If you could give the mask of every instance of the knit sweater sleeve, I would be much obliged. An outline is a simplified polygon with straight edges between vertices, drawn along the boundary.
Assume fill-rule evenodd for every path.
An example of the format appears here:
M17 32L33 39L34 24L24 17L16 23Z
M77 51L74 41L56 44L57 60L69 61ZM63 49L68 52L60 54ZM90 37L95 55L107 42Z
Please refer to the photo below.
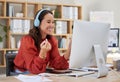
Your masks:
M46 68L46 61L45 60L40 58L39 55L39 53L36 47L35 46L34 39L33 41L32 37L28 36L26 36L22 38L21 41L21 45L18 53L14 61L15 64L17 68L22 70L25 69L26 69L30 72L36 74L43 72L45 72Z
M51 41L52 47L52 49L50 55L51 59L50 57L50 67L52 67L56 69L67 69L69 66L68 61L63 57L65 56L60 56L60 54L58 48L58 41L54 38L52 38L52 43Z

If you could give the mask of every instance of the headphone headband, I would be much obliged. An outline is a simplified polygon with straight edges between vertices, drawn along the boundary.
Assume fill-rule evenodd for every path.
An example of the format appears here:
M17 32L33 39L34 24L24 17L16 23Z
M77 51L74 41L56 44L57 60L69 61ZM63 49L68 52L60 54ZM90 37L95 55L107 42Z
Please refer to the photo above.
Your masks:
M36 16L34 20L34 25L35 27L39 27L40 23L40 20L38 19L41 13L45 10L47 9L43 9L39 11Z

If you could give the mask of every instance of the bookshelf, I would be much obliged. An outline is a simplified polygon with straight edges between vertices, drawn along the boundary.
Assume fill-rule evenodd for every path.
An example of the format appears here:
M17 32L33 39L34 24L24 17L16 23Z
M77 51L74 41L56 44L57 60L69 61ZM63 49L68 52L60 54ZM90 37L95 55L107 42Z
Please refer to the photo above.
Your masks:
M17 51L19 47L19 41L22 36L28 33L28 30L26 31L25 29L29 29L33 27L33 22L35 14L39 9L45 8L51 10L54 14L55 19L55 23L56 29L55 27L54 33L53 35L57 37L55 38L61 39L62 43L62 44L63 45L57 44L60 45L59 50L61 53L67 50L67 45L72 34L72 29L73 21L74 19L78 19L81 20L82 18L82 7L79 5L75 5L59 4L49 3L31 2L24 1L10 0L0 0L0 23L7 26L7 33L6 31L7 36L5 39L4 37L3 46L4 47L0 48L0 57L2 57L0 61L0 67L5 67L5 54L8 53L17 53ZM28 28L25 28L26 27Z

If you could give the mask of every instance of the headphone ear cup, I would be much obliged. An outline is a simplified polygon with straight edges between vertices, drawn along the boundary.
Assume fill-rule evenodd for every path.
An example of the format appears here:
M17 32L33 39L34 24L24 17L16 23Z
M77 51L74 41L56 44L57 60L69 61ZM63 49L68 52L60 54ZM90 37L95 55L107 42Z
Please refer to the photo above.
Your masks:
M43 11L47 9L43 9L39 11L36 16L34 20L34 27L39 27L40 23L40 20L38 18L42 11L43 13Z
M35 27L39 27L40 23L41 22L37 19L34 20L34 25Z

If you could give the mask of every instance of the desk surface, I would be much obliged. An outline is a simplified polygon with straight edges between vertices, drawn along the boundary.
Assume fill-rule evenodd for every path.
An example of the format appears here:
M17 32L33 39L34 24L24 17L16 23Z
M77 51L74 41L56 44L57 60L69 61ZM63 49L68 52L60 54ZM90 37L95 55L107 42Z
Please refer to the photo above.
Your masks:
M52 82L120 82L120 72L112 71L110 71L106 77L99 78L99 79L94 76L90 75L81 77L77 77L63 76L58 76L60 77L57 76L52 77L54 76L52 76L48 78L54 81ZM15 76L10 76L8 77L0 78L0 82L22 82L17 79L13 77Z

